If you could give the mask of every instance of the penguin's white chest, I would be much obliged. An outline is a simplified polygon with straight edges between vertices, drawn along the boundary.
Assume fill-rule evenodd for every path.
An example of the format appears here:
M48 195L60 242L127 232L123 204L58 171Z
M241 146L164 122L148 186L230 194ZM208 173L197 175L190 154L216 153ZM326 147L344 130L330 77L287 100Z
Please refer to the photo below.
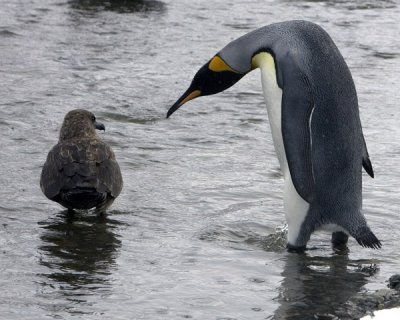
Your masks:
M277 83L275 66L273 58L269 53L260 53L253 58L253 64L255 61L260 68L262 79L262 86L270 124L273 141L282 172L286 178L286 176L288 169L287 161L283 142L281 126L281 114L282 92Z
M254 67L259 67L261 71L263 92L268 114L274 146L278 158L285 182L284 189L284 206L286 218L288 225L288 243L295 244L303 222L308 212L309 205L297 192L293 184L287 161L283 140L281 123L282 117L282 89L279 88L277 81L275 63L271 54L263 52L253 57L252 62Z

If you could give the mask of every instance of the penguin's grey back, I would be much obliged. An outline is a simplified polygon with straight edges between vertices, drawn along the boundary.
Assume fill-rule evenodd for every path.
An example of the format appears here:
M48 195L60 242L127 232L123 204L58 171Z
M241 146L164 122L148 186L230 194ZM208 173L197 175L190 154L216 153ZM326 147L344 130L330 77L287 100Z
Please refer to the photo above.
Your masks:
M282 104L285 104L285 92L291 91L292 96L302 96L302 92L294 92L308 87L310 100L309 106L297 106L310 108L299 115L309 117L311 147L309 175L313 177L312 181L303 184L310 184L301 195L308 201L312 201L314 205L323 204L322 219L335 221L342 219L345 213L358 215L361 209L361 171L363 155L363 139L359 115L356 89L349 69L337 47L327 32L314 23L296 20L273 24L258 29L231 42L217 54L238 72L247 72L251 70L251 58L259 52L270 52L274 58L278 85L284 92ZM281 112L292 112L296 118L296 103L292 103L291 110ZM290 141L286 138L286 143L303 143L300 141ZM298 119L294 119L293 126L297 125Z

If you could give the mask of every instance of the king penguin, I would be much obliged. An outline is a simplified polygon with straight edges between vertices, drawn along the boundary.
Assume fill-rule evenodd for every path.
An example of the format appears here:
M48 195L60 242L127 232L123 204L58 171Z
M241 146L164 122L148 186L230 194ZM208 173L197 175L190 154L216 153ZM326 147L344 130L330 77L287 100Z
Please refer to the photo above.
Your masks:
M306 21L286 21L265 26L244 35L228 44L205 64L195 75L189 87L168 111L167 118L185 103L197 97L215 94L223 91L233 85L249 72L257 68L261 70L262 86L275 149L284 179L284 209L288 227L288 236L287 247L289 251L303 251L313 232L319 229L326 229L332 232L332 245L345 245L350 234L362 247L381 248L381 243L370 229L362 212L362 166L372 178L374 174L361 127L356 89L349 69L337 47L326 31L316 24Z

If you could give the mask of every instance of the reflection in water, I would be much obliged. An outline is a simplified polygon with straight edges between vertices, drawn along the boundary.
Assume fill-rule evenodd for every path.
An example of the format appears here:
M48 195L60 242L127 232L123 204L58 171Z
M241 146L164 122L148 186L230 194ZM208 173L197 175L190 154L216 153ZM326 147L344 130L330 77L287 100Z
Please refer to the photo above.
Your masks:
M99 218L93 215L81 215L77 213L73 216L69 215L66 210L57 215L47 220L39 223L44 230L40 237L42 243L39 248L44 254L40 260L40 264L47 267L51 271L46 275L50 281L46 281L45 284L54 287L54 285L61 287L65 296L74 296L74 293L81 295L88 289L92 290L106 287L112 266L114 266L118 248L120 247L121 242L112 230L118 226L118 222L105 218Z
M274 319L300 319L304 320L311 319L334 319L333 315L339 316L340 310L343 304L351 297L358 293L363 286L368 282L367 278L375 273L378 268L372 263L376 261L351 261L346 253L342 254L335 254L330 257L313 257L306 254L299 254L287 253L285 267L282 273L283 278L282 285L278 299L280 306L275 312ZM333 317L326 317L329 313Z
M395 0L371 0L367 1L363 0L350 0L352 1L346 0L284 0L284 2L295 3L306 3L308 2L325 3L329 6L343 7L349 10L361 10L376 9L391 8L395 8L396 4Z
M120 13L148 12L154 11L157 12L162 12L166 10L165 5L163 2L156 0L72 0L69 2L74 9L85 10L93 10L97 11L104 10L114 11Z

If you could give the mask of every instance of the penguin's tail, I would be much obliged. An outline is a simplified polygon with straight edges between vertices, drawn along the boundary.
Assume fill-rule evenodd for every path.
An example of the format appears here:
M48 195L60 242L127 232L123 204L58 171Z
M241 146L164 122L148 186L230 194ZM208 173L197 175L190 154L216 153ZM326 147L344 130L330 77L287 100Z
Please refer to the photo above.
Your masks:
M381 243L368 226L363 226L357 230L353 236L361 246L376 249L380 249L382 245Z

